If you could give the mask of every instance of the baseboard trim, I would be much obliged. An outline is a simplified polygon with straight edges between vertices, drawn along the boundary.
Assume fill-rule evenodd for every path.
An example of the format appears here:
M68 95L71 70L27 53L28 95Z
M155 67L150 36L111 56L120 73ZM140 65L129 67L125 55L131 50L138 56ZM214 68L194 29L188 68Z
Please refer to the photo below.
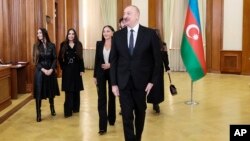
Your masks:
M11 109L7 111L7 112L0 116L0 124L4 122L6 120L12 115L20 109L31 100L33 99L33 96L31 95L21 101L20 103L15 106Z

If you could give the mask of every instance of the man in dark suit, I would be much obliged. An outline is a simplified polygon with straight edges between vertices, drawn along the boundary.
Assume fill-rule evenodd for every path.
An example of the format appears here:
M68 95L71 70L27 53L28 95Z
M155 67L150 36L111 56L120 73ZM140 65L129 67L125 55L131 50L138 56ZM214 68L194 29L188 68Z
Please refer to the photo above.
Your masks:
M123 122L124 131L125 137L125 141L141 141L141 138L144 126L146 106L146 97L149 93L157 79L159 78L160 69L161 63L162 65L160 50L160 44L159 39L154 30L145 27L139 24L139 18L140 14L139 9L135 6L132 5L125 8L123 17L126 27L114 33L110 57L111 66L110 71L111 78L112 90L115 96L119 96L121 105Z

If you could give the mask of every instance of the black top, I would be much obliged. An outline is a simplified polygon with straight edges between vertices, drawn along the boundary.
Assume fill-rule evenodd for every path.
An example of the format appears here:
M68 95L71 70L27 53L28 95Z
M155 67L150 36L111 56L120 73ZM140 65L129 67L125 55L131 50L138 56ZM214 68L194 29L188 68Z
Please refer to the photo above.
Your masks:
M77 54L76 47L77 43L72 49L69 45L66 45L62 43L61 46L59 57L59 61L62 71L62 91L71 91L69 92L79 91L84 89L83 85L82 78L80 75L80 72L84 72L84 63L82 58L80 58ZM63 59L62 56L63 56L61 53L62 48L66 48L66 50ZM80 43L80 47L82 47Z
M60 95L58 85L57 79L55 71L56 71L56 58L57 58L56 54L55 45L52 43L47 43L45 48L42 43L39 45L35 44L33 48L33 55L36 66L35 72L34 85L34 89L33 94L34 92L34 98L41 99L52 98L56 95ZM45 75L41 70L42 68L47 69L53 69L53 71L51 75L49 76ZM37 50L40 53L36 54Z

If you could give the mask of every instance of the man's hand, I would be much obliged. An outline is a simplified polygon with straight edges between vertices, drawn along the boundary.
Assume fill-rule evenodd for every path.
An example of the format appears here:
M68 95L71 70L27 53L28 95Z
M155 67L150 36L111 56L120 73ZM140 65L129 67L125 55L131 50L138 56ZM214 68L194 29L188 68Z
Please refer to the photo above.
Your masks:
M112 87L112 91L115 96L119 96L119 89L117 85L113 85Z
M97 85L97 80L94 76L93 80L95 85Z
M84 72L80 72L80 76L83 76Z
M147 96L149 94L153 86L153 83L148 83L145 90Z
M109 69L110 67L110 63L104 63L106 64L102 64L101 67L105 70Z

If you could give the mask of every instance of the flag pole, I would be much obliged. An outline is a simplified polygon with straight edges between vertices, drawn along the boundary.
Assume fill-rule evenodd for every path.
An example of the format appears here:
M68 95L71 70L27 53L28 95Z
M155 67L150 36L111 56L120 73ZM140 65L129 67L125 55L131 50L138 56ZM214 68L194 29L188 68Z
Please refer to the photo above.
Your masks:
M185 102L185 104L190 105L195 105L199 104L199 103L193 100L193 81L191 81L191 96L190 100Z

